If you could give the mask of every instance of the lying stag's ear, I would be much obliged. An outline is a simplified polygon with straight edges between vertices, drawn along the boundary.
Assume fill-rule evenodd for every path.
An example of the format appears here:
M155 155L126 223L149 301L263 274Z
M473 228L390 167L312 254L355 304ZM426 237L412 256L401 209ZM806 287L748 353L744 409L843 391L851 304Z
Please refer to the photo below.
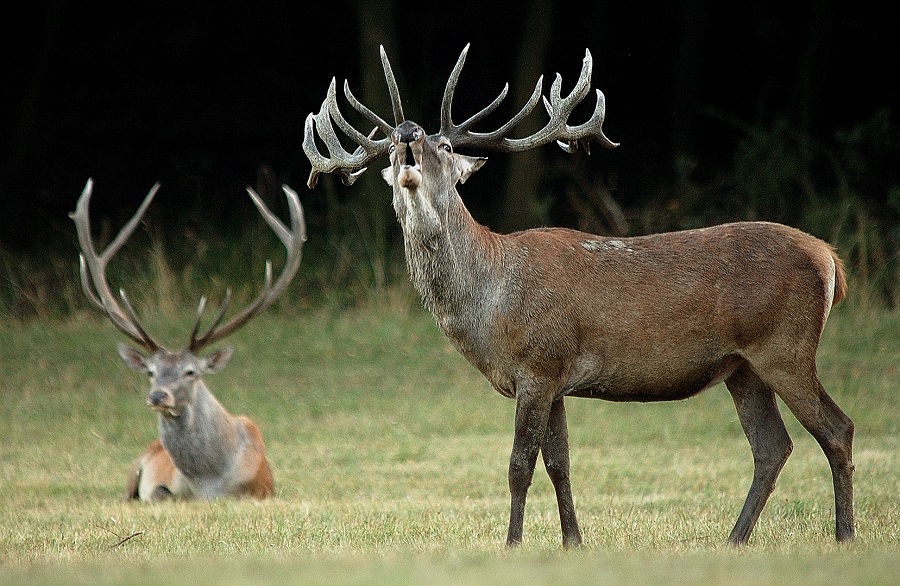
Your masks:
M126 365L133 370L140 372L145 372L147 369L145 360L145 356L138 351L124 343L118 343L117 348L118 354Z
M229 362L232 357L234 349L232 346L226 346L213 352L207 357L200 359L199 363L203 372L213 374L222 370Z
M456 162L456 167L459 174L459 182L463 183L488 160L486 157L472 157L458 154L454 154L454 159Z

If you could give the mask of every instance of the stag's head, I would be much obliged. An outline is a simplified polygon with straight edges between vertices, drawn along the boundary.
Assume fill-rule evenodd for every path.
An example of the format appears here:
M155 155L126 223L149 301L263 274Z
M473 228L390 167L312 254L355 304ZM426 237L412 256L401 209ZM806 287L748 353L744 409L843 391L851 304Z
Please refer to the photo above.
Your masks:
M592 63L590 52L586 51L579 79L569 96L561 96L561 76L557 75L548 96L542 99L550 119L540 131L523 138L508 138L509 133L529 114L541 99L542 77L538 80L529 100L513 118L493 132L474 132L470 129L497 108L508 92L508 84L489 105L460 124L452 122L451 108L453 97L468 50L466 45L449 77L442 101L439 132L430 135L420 126L404 117L398 88L385 51L381 47L381 58L393 107L394 125L389 124L356 99L345 81L344 93L351 106L376 127L366 136L347 122L337 106L336 80L332 79L326 98L318 113L307 116L303 148L313 167L307 184L313 188L320 173L337 173L346 185L352 184L370 162L384 154L389 154L391 166L383 171L383 176L393 190L395 207L402 223L412 216L426 220L439 219L443 201L454 198L456 183L462 183L484 164L484 158L466 156L456 152L459 148L471 147L510 153L524 151L555 141L567 152L573 152L580 144L588 151L590 141L595 140L607 148L618 146L604 135L601 129L605 113L605 101L602 93L596 89L597 102L592 116L583 124L570 126L567 122L572 110L589 94ZM334 129L335 124L358 146L352 153L345 150ZM329 157L322 156L316 144L316 132L328 150ZM373 138L380 132L382 139Z
M404 121L391 134L391 143L389 147L390 165L382 171L383 178L392 187L394 208L402 224L424 236L441 228L440 219L452 199L457 197L455 190L456 183L464 183L470 175L483 165L486 159L454 153L450 140L440 134L427 136L422 128L414 122Z
M147 397L147 404L162 416L169 417L179 417L186 408L195 404L198 391L203 375L219 372L229 363L234 350L230 345L215 350L207 356L200 356L189 350L185 349L175 352L162 348L146 355L126 344L119 342L117 349L120 356L127 366L135 371L144 373L148 376L151 387Z
M220 348L205 356L200 355L201 350L231 334L272 304L288 286L299 268L303 244L306 238L303 211L296 193L284 186L291 218L291 229L287 228L266 206L256 193L248 187L248 193L265 220L287 250L284 266L278 279L273 283L271 262L266 262L264 283L261 292L248 306L222 323L230 302L231 294L229 289L213 321L201 335L201 322L206 306L206 296L200 298L193 327L187 346L177 351L167 350L147 333L123 288L119 292L121 305L112 292L106 278L106 267L113 255L121 248L137 227L159 188L158 184L153 187L135 214L101 254L96 251L92 237L89 218L89 203L94 183L89 179L74 211L70 214L76 225L80 249L80 270L82 287L88 299L109 318L117 328L147 353L143 353L126 344L118 344L118 353L127 366L149 376L151 384L148 400L150 406L164 416L176 417L193 402L204 374L218 372L228 364L234 350L230 347Z

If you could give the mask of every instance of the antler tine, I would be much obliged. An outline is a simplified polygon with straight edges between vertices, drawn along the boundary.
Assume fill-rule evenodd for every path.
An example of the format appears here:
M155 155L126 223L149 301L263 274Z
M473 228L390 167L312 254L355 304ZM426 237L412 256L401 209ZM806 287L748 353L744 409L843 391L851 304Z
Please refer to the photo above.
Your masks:
M593 114L585 123L575 126L569 126L566 121L573 109L582 101L589 91L592 68L592 58L589 50L586 50L581 73L578 81L569 96L565 98L561 98L561 77L558 73L552 85L550 100L544 97L544 105L552 119L547 125L547 129L555 121L553 125L557 131L555 136L550 137L550 141L555 139L562 149L573 153L580 141L589 153L589 141L593 139L599 141L605 148L613 148L619 145L606 137L602 130L602 126L605 116L605 97L599 89L595 90L597 95L597 101Z
M152 340L140 323L135 310L124 290L120 288L119 293L124 304L132 325L136 328L140 335L142 340L148 340L152 343L147 346L149 350L155 350L159 348L159 345Z
M390 135L394 128L362 103L352 94L346 81L344 85L344 93L350 105L376 127L368 136L363 135L349 124L339 110L336 98L335 80L332 79L326 98L317 114L309 114L306 120L304 135L303 149L313 166L307 184L312 189L317 182L318 176L323 173L333 173L339 175L345 185L352 185L358 176L364 172L368 163L387 152L390 146ZM395 124L398 125L405 120L399 90L384 47L380 45L380 55L391 100ZM333 128L332 121L353 141L359 145L353 153L349 153L341 144ZM329 156L325 157L319 152L315 142L316 130L329 152ZM380 130L386 137L377 141L371 139Z
M313 166L307 183L310 188L315 186L319 173L334 173L339 175L345 185L352 185L358 176L364 172L369 162L387 152L391 141L387 137L377 141L371 140L376 130L380 129L385 135L389 135L392 128L354 98L345 83L345 92L351 105L378 127L367 136L363 135L350 125L342 115L337 104L336 91L336 80L332 78L326 98L317 114L310 113L306 118L303 146L304 151ZM332 119L348 137L359 145L353 153L348 152L342 145L332 124ZM315 142L316 130L328 151L330 157L325 157L319 152Z
M440 133L446 137L451 138L450 134L459 128L453 124L451 110L452 102L459 76L464 65L465 61L470 45L467 43L460 55L449 77L442 100L440 118ZM506 84L501 93L486 109L493 107L494 109L504 99L508 90L508 84Z
M347 123L340 113L337 107L336 100L332 102L333 106L333 113L337 116L336 120L343 131L352 139L361 145L368 144L366 141L371 139L375 132L379 130L386 135L390 135L393 129L388 123L359 101L352 93L349 86L349 82L345 79L344 86L344 93L349 104L372 123L376 126L367 138ZM373 147L382 141L377 141L372 144Z
M450 138L454 146L470 146L486 148L503 152L519 152L543 145L555 140L566 152L573 152L580 142L587 149L590 140L596 140L608 149L619 145L603 135L602 126L605 115L605 101L602 93L597 89L597 104L591 118L583 124L572 126L567 125L567 118L589 92L592 67L591 51L586 50L581 73L577 82L571 93L563 99L561 95L561 77L558 73L550 89L550 98L544 98L544 104L550 118L542 129L530 136L518 139L505 138L507 134L530 113L540 98L542 82L540 78L528 102L512 119L494 132L486 133L474 133L468 130L470 121L454 127L449 121L449 104L445 104ZM494 109L500 101L496 100L486 110L473 116L472 124ZM450 79L454 86L465 54L465 50ZM442 111L442 135L444 131L444 114ZM452 90L448 81L448 91L452 100Z
M69 215L75 223L81 252L79 259L82 288L90 301L107 315L115 326L133 341L153 352L160 347L144 330L123 291L119 290L128 312L122 310L111 291L106 279L106 267L109 261L124 244L136 228L160 187L159 183L154 185L136 212L102 253L97 253L91 235L89 216L89 205L93 187L93 180L89 178L76 206L76 210Z
M204 294L200 299L195 314L195 321L190 335L188 348L189 347L193 346L199 332L202 316L205 310L207 298ZM226 298L230 292L229 288L226 292Z
M447 138L455 145L474 145L488 147L501 143L505 135L531 112L540 99L543 76L539 77L535 88L529 99L519 112L511 120L495 131L488 133L473 133L468 131L472 126L494 111L507 96L509 85L505 84L499 95L487 106L459 125L455 125L452 121L452 102L455 91L470 45L468 43L461 53L447 83L441 105L441 121L439 133Z
M230 300L231 293L229 289L216 317L203 336L197 337L200 319L205 305L205 298L201 300L194 329L189 344L190 351L196 351L231 334L267 308L281 295L297 272L302 258L302 248L306 238L306 231L303 210L297 194L286 185L282 185L283 190L287 198L290 213L291 229L287 228L252 189L247 188L248 193L264 219L288 251L280 277L272 284L272 265L270 261L266 262L264 285L255 300L223 325L219 325L224 315Z
M192 352L198 349L203 345L197 343L207 336L197 337L199 331L203 314L205 310L207 299L205 295L200 298L196 312L195 322L190 337L188 347ZM231 288L227 288L224 297L214 318L207 329L207 334L213 330L221 321L231 302L232 292ZM270 264L267 260L267 275L268 279L264 286L264 290L269 287L271 278L271 271Z
M391 98L392 105L395 122L395 126L399 126L405 119L403 112L399 91L393 72L383 45L379 46L380 56L386 80Z

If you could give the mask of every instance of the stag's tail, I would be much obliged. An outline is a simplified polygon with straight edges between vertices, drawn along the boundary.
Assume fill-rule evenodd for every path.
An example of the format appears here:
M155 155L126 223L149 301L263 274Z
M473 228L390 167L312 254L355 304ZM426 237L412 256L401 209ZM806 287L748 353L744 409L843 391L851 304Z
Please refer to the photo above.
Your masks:
M838 256L834 249L831 249L831 256L834 263L834 269L835 273L834 282L834 291L832 303L832 307L845 298L847 291L847 283L846 276L842 260Z

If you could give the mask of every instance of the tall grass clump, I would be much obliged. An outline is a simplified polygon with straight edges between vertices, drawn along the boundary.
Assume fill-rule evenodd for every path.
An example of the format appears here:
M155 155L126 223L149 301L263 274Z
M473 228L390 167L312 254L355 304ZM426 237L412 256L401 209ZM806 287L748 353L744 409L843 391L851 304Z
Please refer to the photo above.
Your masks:
M71 279L74 274L77 280L77 257L73 255L69 257L58 253L40 254L6 250L0 244L0 318L23 320L33 318L46 319L70 315L81 307L82 292L77 282Z

